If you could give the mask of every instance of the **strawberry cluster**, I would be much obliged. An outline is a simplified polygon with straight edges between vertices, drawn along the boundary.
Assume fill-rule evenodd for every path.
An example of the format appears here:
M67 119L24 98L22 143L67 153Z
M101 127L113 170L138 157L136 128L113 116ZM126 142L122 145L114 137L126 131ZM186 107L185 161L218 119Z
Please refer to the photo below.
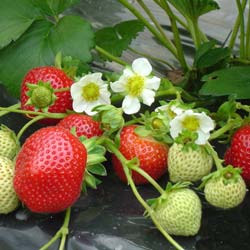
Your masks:
M24 78L21 87L20 105L6 108L0 107L0 116L10 112L23 113L29 120L17 134L5 126L1 125L0 136L0 213L6 214L15 210L21 203L33 212L40 213L56 213L66 210L65 222L55 237L61 237L64 243L69 219L70 209L88 187L96 188L101 182L97 175L105 176L107 173L103 164L106 152L111 153L111 161L115 175L122 181L129 184L134 194L156 226L177 249L183 249L170 235L192 236L198 233L202 220L202 203L198 193L203 192L206 200L210 205L222 209L229 209L240 205L244 200L250 179L249 149L250 145L250 124L244 125L247 120L239 115L232 115L232 109L220 117L221 112L225 107L235 105L234 113L238 109L249 114L250 108L235 101L223 103L215 113L205 110L183 101L177 88L176 98L168 103L164 102L157 109L144 112L136 116L124 116L122 108L115 106L115 97L112 104L108 103L104 104L93 98L99 93L98 86L92 81L97 76L88 75L72 89L73 81L60 69L50 66L31 69ZM150 184L159 192L159 196L145 201L136 187L143 184ZM218 155L215 148L212 144L213 140L231 141L230 146L225 155L224 162ZM35 122L41 122L43 127L32 134L20 145L20 139L27 128ZM85 113L76 113L73 107L89 110L89 106L80 102L84 97L96 105L91 111L92 116ZM143 79L133 75L128 81L131 89L136 90L131 79L136 79L136 84L142 83ZM157 181L163 177L167 184L165 189ZM53 240L41 249L46 249L55 241ZM76 93L74 106L72 92ZM130 97L124 99L125 106ZM129 106L129 112L133 112L133 107ZM102 81L98 73L98 82ZM154 78L146 78L150 82ZM119 88L113 84L114 89ZM91 82L87 85L88 78ZM107 91L107 83L104 90Z

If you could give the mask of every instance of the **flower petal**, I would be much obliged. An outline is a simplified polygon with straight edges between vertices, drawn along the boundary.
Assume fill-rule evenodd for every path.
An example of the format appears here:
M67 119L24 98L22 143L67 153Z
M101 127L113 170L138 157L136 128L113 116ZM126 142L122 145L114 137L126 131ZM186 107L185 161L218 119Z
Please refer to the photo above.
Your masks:
M99 105L96 105L88 104L85 109L86 110L84 110L87 115L92 116L96 114L97 112L96 111L92 111L93 108Z
M118 81L110 83L110 88L111 86L112 91L117 92L124 92L125 90L125 86L124 81L120 80L118 80Z
M145 83L145 88L149 89L158 90L158 89L160 85L161 79L155 76L151 78L146 78Z
M73 102L72 106L74 111L78 113L79 113L83 112L86 106L86 104L82 98L77 98L73 100Z
M94 73L90 75L88 79L88 83L92 82L98 85L99 86L101 86L106 83L102 80L102 73L97 73L99 72L95 73Z
M142 76L146 76L150 75L150 74L152 71L152 67L148 60L145 58L137 58L139 59L135 59L132 64L132 68L135 73Z
M99 100L101 104L110 104L111 103L110 96L111 95L109 91L102 91L100 95Z
M203 112L202 111L200 118L199 116L200 125L200 129L204 132L206 133L214 129L215 125L213 120Z
M132 114L137 113L140 109L140 103L138 99L139 98L132 97L127 95L124 99L122 104L122 108L126 114Z
M198 137L196 141L194 142L199 145L203 145L206 144L207 140L209 139L210 133L206 133L200 130L198 130L197 133L198 133Z
M120 79L123 77L128 78L133 76L134 75L135 75L133 71L132 72L131 68L127 67L123 70L123 73Z
M173 104L170 108L170 110L176 114L177 115L179 115L183 113L185 111L183 109L174 105Z
M82 85L78 82L74 83L73 83L70 88L70 92L73 99L74 97L74 96L82 92Z
M155 92L149 89L144 89L141 95L144 105L145 104L149 106L152 106L150 105L154 102Z
M181 118L180 120L179 116L176 116L173 120L171 120L169 124L170 126L170 134L172 138L176 138L182 130L183 128L181 122Z

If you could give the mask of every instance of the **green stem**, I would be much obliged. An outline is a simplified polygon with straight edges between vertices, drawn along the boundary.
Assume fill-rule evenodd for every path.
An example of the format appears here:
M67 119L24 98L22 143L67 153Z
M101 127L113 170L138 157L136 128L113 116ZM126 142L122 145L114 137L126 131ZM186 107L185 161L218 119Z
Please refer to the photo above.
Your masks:
M188 25L189 23L190 31L191 35L194 42L195 48L198 49L200 47L201 43L200 31L199 28L198 23L198 19L193 20L187 19Z
M65 87L67 88L63 88L55 89L53 91L54 93L61 92L69 91L70 89L70 87Z
M209 140L213 140L218 138L222 135L226 133L228 131L235 127L235 123L233 119L232 121L230 121L225 125L212 133L209 138Z
M161 63L165 64L170 68L173 70L175 70L175 67L170 63L166 61L150 55L145 53L140 52L130 47L129 46L129 50L136 54L143 56L152 60L157 61Z
M150 10L145 3L141 0L137 0L138 3L147 14L154 24L162 36L163 37L167 40L168 39L162 27L157 20Z
M248 59L233 58L232 59L231 57L230 62L235 63L239 63L243 64L248 65L250 64L250 58Z
M155 97L159 98L160 97L164 97L169 96L176 95L178 91L176 88L172 87L170 88L165 90L157 91Z
M59 250L64 250L66 239L67 236L69 231L68 227L69 225L71 210L70 206L69 208L67 208L63 224L62 226L57 232L52 239L40 248L39 250L47 250L48 248L49 247L60 238L61 238L61 242L60 245Z
M44 117L44 118L61 119L68 115L65 113L46 113L35 111L24 110L14 109L10 106L11 107L0 107L0 111L7 111L8 113L12 112L14 113L18 113L28 115L38 115L38 116L40 115Z
M139 193L130 174L129 168L128 168L126 159L116 147L114 143L111 140L107 139L106 141L106 145L109 151L115 154L118 159L120 160L122 165L127 179L132 191L136 198L145 209L155 225L165 238L178 250L184 250L184 248L177 243L163 228L154 215L154 210L147 204Z
M239 12L235 22L232 32L228 47L232 50L235 45L235 43L239 29L241 20L241 16ZM242 5L242 9L245 9L247 1L248 0L243 0Z
M238 11L240 19L240 58L246 59L244 58L246 58L245 47L245 31L244 14L243 7L240 0L236 0L237 6L238 7Z
M14 110L15 109L19 109L21 106L21 104L19 103L12 105L7 108L9 108ZM8 110L4 111L0 111L0 117L5 115L9 113L11 113L11 111L6 111Z
M98 46L95 46L95 50L99 52L100 54L104 55L104 56L112 61L117 63L123 66L127 66L129 64L119 58L113 55L104 49Z
M246 35L246 55L248 60L250 60L250 3L249 1L248 14L247 20Z
M144 23L144 24L148 29L162 44L165 47L178 59L177 49L176 48L169 38L165 39L166 38L162 36L148 21L133 5L126 0L117 0L124 6L134 15L141 21Z
M239 102L236 102L236 108L239 109L243 110L249 113L250 113L250 106L249 105L245 105Z
M150 175L140 168L138 167L132 167L130 168L138 173L150 182L160 194L166 193L165 192L162 188Z
M174 14L173 13L166 0L160 0L161 6L168 16L170 20L172 31L174 37L175 45L177 50L178 58L183 70L186 71L189 69L188 65L187 65L183 48L181 40L179 31ZM157 1L154 2L158 3Z
M218 170L223 168L222 162L224 161L220 159L217 153L214 149L212 145L209 142L205 145L208 151L212 157L214 161L215 165L217 169Z
M23 126L21 130L19 131L17 135L17 139L20 140L21 137L28 127L29 127L36 122L42 119L44 119L44 117L42 116L37 116L33 118Z

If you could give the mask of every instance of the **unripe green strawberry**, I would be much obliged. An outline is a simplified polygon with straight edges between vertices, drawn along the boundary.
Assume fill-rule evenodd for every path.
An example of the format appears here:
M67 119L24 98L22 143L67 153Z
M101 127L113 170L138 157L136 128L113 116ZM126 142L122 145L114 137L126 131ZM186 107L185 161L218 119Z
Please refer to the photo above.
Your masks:
M218 170L210 176L205 185L204 192L206 200L212 205L219 208L225 209L229 209L237 206L243 201L246 194L246 185L243 179L240 174L240 170L229 165L228 167Z
M13 211L18 207L19 201L16 194L14 190L13 184L14 168L14 162L7 158L2 156L0 156L0 214L5 214L9 213Z
M168 169L171 182L187 181L194 182L199 180L210 172L212 168L213 164L213 160L211 156L207 152L204 147L200 146L195 150L190 147L184 149L182 144L175 143L169 148L168 161Z
M19 149L19 144L14 132L4 125L1 125L0 128L0 156L3 156L8 158L12 160L16 155Z
M164 229L171 235L188 236L192 236L197 234L200 228L201 223L202 209L201 203L199 197L195 192L185 186L184 188L180 188L174 189L166 193L164 198L155 209L155 214L156 218Z

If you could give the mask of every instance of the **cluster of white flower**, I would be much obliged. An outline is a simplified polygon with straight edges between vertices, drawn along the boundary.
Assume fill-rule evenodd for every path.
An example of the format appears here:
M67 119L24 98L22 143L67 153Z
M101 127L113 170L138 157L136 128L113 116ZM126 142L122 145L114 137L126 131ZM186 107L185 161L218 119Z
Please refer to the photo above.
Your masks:
M131 68L129 67L125 68L119 80L110 84L111 90L116 93L120 93L125 96L122 103L122 108L125 114L133 114L139 111L141 106L140 101L149 106L154 102L155 92L159 88L161 79L155 76L151 76L152 67L148 60L144 58L139 58L134 60ZM73 100L73 109L77 112L85 112L89 115L93 115L92 109L97 106L103 104L111 104L110 98L111 94L108 88L108 84L103 81L101 73L94 73L92 74L88 74L83 77L78 81L73 84L71 88L71 93Z
M84 112L89 115L93 115L97 113L91 110L97 106L111 103L111 92L118 93L124 96L122 104L122 108L125 114L134 114L140 111L141 102L147 106L151 106L155 99L156 92L159 88L161 80L160 78L151 75L152 71L152 66L146 58L139 58L134 60L131 67L126 67L118 80L110 83L110 87L102 78L102 73L91 73L84 76L78 81L71 86L71 94L73 101L73 107L74 111L79 113ZM214 129L215 125L212 119L203 112L201 113L196 113L190 109L186 110L176 105L164 105L155 110L165 111L169 118L170 134L174 139L179 136L182 131L185 130L198 133L198 137L195 143L199 145L202 145L206 143L210 135L210 131Z

